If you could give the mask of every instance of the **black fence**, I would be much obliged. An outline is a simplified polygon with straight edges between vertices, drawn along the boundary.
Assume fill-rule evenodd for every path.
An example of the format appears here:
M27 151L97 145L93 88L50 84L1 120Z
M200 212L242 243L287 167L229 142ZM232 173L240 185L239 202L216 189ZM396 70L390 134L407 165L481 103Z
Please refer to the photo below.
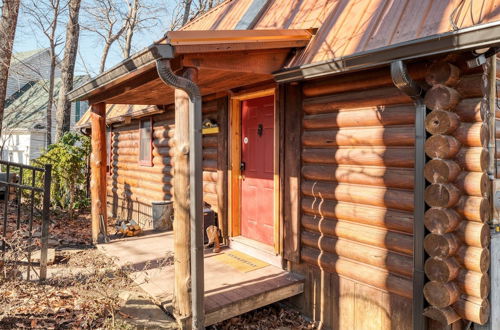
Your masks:
M50 193L52 165L48 164L42 168L0 160L0 164L3 171L0 175L0 196L3 189L2 247L1 250L3 261L9 248L7 240L9 230L20 230L22 225L25 230L27 243L23 252L27 263L27 279L31 278L31 270L36 271L34 267L35 265L32 261L32 253L35 248L33 241L33 226L35 218L40 219L40 232L39 236L40 240L39 272L38 276L41 281L45 280L47 276L47 264L49 235L50 213Z

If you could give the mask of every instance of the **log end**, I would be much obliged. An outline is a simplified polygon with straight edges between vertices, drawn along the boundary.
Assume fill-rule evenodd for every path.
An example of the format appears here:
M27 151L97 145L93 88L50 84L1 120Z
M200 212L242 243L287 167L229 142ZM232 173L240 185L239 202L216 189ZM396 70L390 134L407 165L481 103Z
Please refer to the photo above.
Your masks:
M459 214L455 211L451 209L443 208L431 208L426 211L424 218L424 223L427 229L432 233L442 235L454 231L458 226L462 220Z
M426 163L424 170L424 174L427 181L431 183L444 183L453 182L457 178L460 173L461 169L459 165L455 162L451 160L437 159L433 159Z
M431 233L426 236L424 240L424 249L430 256L435 257L444 257L452 255L457 251L459 245L457 239L454 234L450 233L443 235L433 234Z
M455 283L442 283L434 281L430 281L425 284L424 289L424 295L427 301L432 305L436 307L441 308L447 307L458 301L460 293L458 288Z
M454 113L448 111L436 110L430 113L426 118L425 126L427 131L432 134L450 134L456 130L460 123L458 116Z
M455 205L459 201L461 194L460 190L452 184L446 184L436 183L428 186L425 190L425 201L429 206L434 207L451 207Z
M433 63L428 69L425 79L428 84L432 86L441 84L449 86L454 86L458 83L460 76L460 69L456 66L447 62L439 61L440 62Z
M458 91L453 88L440 84L434 86L425 94L424 102L427 107L432 110L438 110L451 111L456 107L459 102L461 97Z
M459 141L455 138L451 136L438 134L439 135L434 135L427 139L425 143L425 151L428 156L432 158L437 158L448 159L453 157L459 152L461 145Z
M449 307L443 308L438 308L434 306L429 306L431 307L428 307L424 310L423 315L440 323L444 325L449 325L461 319L461 317L455 312L453 308Z
M460 270L460 267L456 261L451 258L447 258L433 257L426 260L424 270L425 268L425 273L430 280L438 282L445 283L451 281L457 277Z

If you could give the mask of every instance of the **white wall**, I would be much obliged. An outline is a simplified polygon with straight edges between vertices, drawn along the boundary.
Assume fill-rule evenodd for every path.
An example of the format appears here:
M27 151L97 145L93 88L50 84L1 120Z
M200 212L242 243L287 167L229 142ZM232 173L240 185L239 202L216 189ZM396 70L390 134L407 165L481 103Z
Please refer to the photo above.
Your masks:
M8 135L2 135L2 141L6 140L3 149L2 155L2 159L18 163L29 164L30 159L31 145L31 133L27 132L20 132L18 133L14 132Z

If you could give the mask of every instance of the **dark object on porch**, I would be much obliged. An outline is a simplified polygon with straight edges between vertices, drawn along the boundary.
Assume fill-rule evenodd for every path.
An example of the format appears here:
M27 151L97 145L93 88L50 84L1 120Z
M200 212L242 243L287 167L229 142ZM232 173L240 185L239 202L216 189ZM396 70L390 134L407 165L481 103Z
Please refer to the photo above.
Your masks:
M217 228L217 218L216 214L212 209L208 208L204 208L204 213L203 211L204 217L204 244L208 244L209 240L208 236L207 235L207 228L210 226L216 226Z
M156 201L152 203L152 218L153 230L159 230L157 231L166 230L173 230L173 223L172 225L173 217L173 201Z

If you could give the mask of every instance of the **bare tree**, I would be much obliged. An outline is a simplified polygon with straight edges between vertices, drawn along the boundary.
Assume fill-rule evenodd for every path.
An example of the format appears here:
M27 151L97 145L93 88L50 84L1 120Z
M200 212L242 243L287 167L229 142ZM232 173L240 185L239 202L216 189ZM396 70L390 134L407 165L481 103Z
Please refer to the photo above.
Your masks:
M43 1L35 0L30 0L24 5L23 9L29 16L30 20L43 34L47 38L49 45L50 59L51 57L50 65L48 95L48 101L46 118L47 122L46 126L47 132L47 146L52 143L52 111L54 100L54 92L55 72L58 61L58 57L56 52L56 48L63 43L62 35L58 31L58 26L60 18L66 9L67 3L63 0L47 0Z
M93 0L93 2L84 8L87 18L87 23L81 27L97 35L105 43L102 51L99 69L99 73L104 72L107 58L112 45L121 37L127 28L129 19L127 14L117 0Z
M161 9L162 3L155 0L124 0L128 9L127 8L126 20L128 24L124 33L123 38L119 39L119 44L122 50L123 58L128 58L133 50L133 38L136 33L137 32L150 29L156 26L161 21L157 12Z
M182 22L182 26L186 24L188 22L191 15L191 10L192 0L184 0L184 10Z
M1 133L4 110L8 76L12 54L12 50L15 34L20 3L20 0L11 0L0 3L1 14L0 21L0 135Z
M222 2L224 0L181 0L173 10L171 16L170 30L176 30L180 28L195 18L205 13Z
M69 16L66 31L66 37L64 55L61 68L61 86L59 92L56 117L57 117L56 140L58 140L70 129L71 113L71 103L66 95L73 87L74 72L78 46L80 26L79 25L79 16L81 0L70 0L69 5Z

